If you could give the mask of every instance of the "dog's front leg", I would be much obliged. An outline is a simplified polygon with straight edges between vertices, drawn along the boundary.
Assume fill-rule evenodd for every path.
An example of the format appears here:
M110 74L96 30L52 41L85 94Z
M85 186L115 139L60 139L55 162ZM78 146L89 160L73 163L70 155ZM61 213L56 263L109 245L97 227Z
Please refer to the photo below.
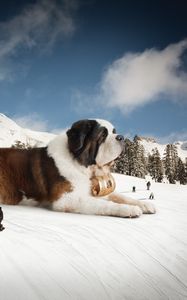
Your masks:
M107 195L107 199L115 203L124 204L133 205L131 206L136 206L140 207L143 213L148 214L152 214L156 213L156 209L152 201L146 200L136 200L118 193L113 193L108 196Z
M116 203L97 197L86 196L78 195L74 193L68 193L53 203L53 209L56 211L69 212L87 214L102 215L106 216L127 217L139 217L142 213L142 211L138 206L134 205L135 206L129 205Z

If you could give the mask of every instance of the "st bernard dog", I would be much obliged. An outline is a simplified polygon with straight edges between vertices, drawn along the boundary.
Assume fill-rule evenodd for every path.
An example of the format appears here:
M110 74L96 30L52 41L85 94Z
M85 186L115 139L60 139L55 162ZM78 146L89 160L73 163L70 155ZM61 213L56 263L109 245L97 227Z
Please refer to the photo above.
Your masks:
M151 201L135 200L114 192L115 183L110 171L111 164L121 153L123 149L124 140L123 136L117 134L113 126L110 122L103 120L87 120L76 121L67 132L56 137L50 142L47 147L28 149L0 148L0 203L15 205L20 204L25 200L32 199L41 204L46 203L55 211L89 214L122 217L138 217L143 213L155 213L155 208Z

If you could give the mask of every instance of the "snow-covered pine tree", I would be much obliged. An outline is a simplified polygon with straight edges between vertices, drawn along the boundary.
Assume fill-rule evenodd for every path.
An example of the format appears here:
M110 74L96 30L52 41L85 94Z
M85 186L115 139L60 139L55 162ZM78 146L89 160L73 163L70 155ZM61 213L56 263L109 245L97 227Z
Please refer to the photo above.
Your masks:
M136 135L134 138L133 142L132 161L133 164L132 169L132 173L131 175L142 178L145 178L145 176L147 173L146 163L145 154L144 155L145 151L143 145L140 144L140 138Z
M153 159L153 155L149 153L148 155L147 164L147 169L148 173L152 176L153 172L153 164L154 166Z
M162 160L160 156L160 154L158 150L158 155L156 159L157 159L158 167L157 172L157 176L156 181L158 182L162 182L164 177L164 170Z
M113 172L114 172L122 174L131 175L131 169L132 159L131 161L132 153L132 143L129 139L125 139L124 144L124 150L120 156L116 160L113 168Z
M176 171L176 174L175 175L177 180L177 169L179 157L178 155L177 146L176 145L172 145L173 150L172 153L172 158L174 167Z
M164 160L165 172L166 176L170 183L175 183L177 179L177 171L178 157L177 148L176 146L172 144L167 144L166 147L164 156Z
M30 149L33 147L27 142L28 143L24 143L18 140L16 140L14 144L13 143L12 148L26 149Z
M133 142L128 139L126 139L125 142L125 149L124 154L125 152L126 159L125 174L131 176L133 175L133 159L134 151Z
M179 183L181 184L185 184L187 183L185 171L185 165L182 161L180 157L178 160L177 171L177 181L181 182Z
M186 156L184 165L185 169L185 179L187 185L187 158Z
M121 174L125 174L124 162L126 158L124 152L122 152L122 154L116 159L113 167L112 168L112 172L118 173Z
M154 148L152 151L152 155L149 155L148 160L148 170L152 178L153 179L157 182L162 182L163 178L163 168L162 161L160 155L160 154L157 148Z

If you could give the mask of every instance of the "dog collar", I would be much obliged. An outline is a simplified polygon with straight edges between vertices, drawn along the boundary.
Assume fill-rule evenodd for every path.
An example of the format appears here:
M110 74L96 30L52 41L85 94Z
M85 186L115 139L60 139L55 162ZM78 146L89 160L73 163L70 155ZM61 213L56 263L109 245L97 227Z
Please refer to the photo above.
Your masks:
M93 196L105 196L113 192L114 191L116 186L115 181L112 175L110 174L106 174L108 175L99 176L95 176L91 178L91 192Z

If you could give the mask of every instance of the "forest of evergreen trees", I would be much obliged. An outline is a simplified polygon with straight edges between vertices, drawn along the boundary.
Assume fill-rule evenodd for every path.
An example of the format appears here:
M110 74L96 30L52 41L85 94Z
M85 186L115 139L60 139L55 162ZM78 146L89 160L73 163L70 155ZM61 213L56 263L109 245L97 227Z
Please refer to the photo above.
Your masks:
M133 140L125 139L124 145L124 152L120 156L115 162L113 169L114 172L128 175L143 178L145 178L145 175L149 175L157 182L162 182L165 177L169 183L174 183L178 182L181 184L187 184L187 157L185 162L182 161L177 152L177 148L174 144L170 144L166 145L164 156L162 160L159 152L157 148L153 149L151 153L146 158L145 154L145 150L143 146L140 142L140 138L136 135Z

